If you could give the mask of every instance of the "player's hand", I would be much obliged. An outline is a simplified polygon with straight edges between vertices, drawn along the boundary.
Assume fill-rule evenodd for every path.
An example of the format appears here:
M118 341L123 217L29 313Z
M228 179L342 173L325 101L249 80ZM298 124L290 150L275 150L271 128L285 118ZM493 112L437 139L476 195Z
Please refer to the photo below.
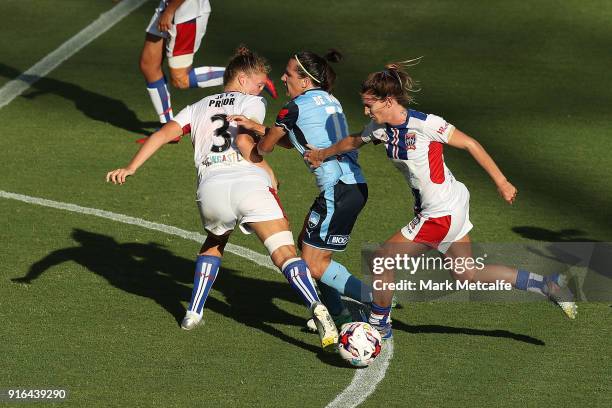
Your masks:
M231 115L227 117L228 122L232 122L232 121L237 123L237 125L247 130L252 130L259 124L255 122L242 115Z
M126 178L134 174L135 170L130 169L126 168L121 168L108 172L106 176L106 181L115 184L125 184Z
M173 23L174 13L175 15L175 10L170 8L166 8L162 13L159 19L159 21L158 28L160 32L165 32L169 31Z
M499 185L498 186L498 192L503 199L509 204L513 204L516 198L518 191L509 181L506 180Z
M325 159L325 157L322 150L309 145L306 146L310 149L304 152L304 159L309 162L311 168L318 168L322 163Z

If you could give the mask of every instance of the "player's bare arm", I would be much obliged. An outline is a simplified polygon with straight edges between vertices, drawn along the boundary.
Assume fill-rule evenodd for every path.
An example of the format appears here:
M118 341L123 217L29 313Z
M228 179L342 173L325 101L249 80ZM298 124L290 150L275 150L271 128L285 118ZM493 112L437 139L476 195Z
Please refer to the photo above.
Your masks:
M124 184L127 177L133 175L141 165L152 156L159 148L176 138L181 136L183 132L179 124L174 121L170 121L159 130L149 137L126 167L113 170L107 173L106 177L106 181L116 184Z
M455 129L449 137L448 144L454 147L468 151L479 164L489 175L495 184L500 195L507 203L512 204L515 200L518 191L506 178L494 161L478 141L459 130Z
M161 15L159 21L159 27L158 27L161 32L167 32L170 28L173 23L174 15L177 9L183 4L185 0L169 0L168 4Z
M316 168L320 166L325 159L331 156L348 152L357 149L363 145L364 143L360 135L350 135L342 140L327 148L323 149L317 149L312 146L308 145L309 149L304 154L304 158L310 163L312 168Z

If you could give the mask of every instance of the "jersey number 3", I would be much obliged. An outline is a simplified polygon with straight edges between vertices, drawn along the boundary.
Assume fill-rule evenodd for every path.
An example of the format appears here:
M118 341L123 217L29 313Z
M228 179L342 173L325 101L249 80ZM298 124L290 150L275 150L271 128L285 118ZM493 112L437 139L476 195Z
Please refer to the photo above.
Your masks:
M228 130L229 126L229 122L227 120L227 115L223 114L217 114L211 117L211 121L222 121L222 126L216 129L213 138L213 146L211 147L211 151L216 153L220 153L228 150L231 144L231 134Z

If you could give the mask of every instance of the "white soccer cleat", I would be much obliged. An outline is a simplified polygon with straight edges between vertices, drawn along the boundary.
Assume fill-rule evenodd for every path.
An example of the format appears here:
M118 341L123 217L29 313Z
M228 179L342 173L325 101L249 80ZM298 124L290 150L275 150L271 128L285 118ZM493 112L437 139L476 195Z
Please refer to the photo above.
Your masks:
M578 306L573 302L558 302L558 304L561 308L567 317L571 319L575 319L577 315L577 310Z
M202 323L202 316L201 316L195 312L189 311L187 311L185 316L181 324L181 328L185 330L191 330L193 329L197 326Z
M335 324L326 307L321 302L314 302L311 308L311 312L321 341L322 348L326 351L335 351L335 348L338 341L338 332Z
M346 308L344 308L339 315L335 316L336 315L331 315L334 322L339 331L345 324L353 322L353 319L350 311ZM318 331L315 322L312 318L307 321L306 326L307 330L314 333Z
M577 306L574 300L573 294L567 287L567 280L565 276L559 274L555 274L545 278L547 293L549 300L559 306L567 317L571 319L575 319L577 315Z

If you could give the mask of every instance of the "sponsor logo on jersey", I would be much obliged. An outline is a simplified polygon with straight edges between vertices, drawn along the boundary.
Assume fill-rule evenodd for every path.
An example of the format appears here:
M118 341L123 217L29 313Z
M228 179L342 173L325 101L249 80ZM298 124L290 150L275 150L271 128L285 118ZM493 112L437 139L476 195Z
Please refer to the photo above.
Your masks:
M227 154L216 154L212 153L207 156L203 163L205 167L211 166L217 164L226 164L242 162L244 160L241 154L237 152L232 152Z
M315 228L318 224L320 220L320 216L317 212L313 211L311 211L311 212L308 219L308 227L311 228Z
M438 134L443 135L448 128L449 124L447 121L443 126L440 127L437 131Z
M345 245L347 244L349 240L349 236L347 235L330 235L327 240L327 244L332 245Z
M406 150L416 150L416 133L406 133L405 138Z
M418 214L407 226L408 229L411 234L420 222L421 217Z

